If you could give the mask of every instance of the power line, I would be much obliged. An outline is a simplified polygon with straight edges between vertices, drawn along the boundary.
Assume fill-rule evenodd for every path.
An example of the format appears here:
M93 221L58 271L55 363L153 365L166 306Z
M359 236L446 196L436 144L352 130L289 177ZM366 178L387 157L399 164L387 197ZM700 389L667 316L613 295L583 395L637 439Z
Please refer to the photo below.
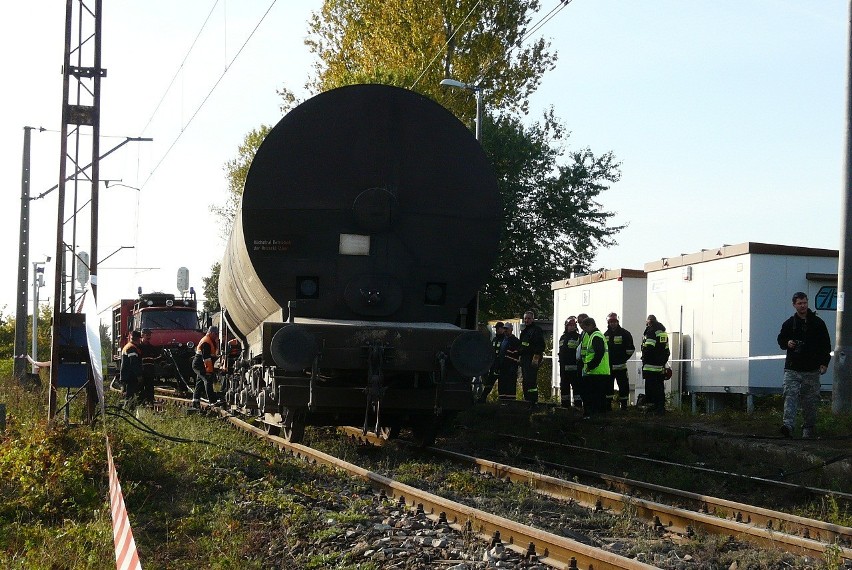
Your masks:
M420 74L411 86L410 88L412 91L438 57L443 53L443 51L452 40L464 24L470 17L476 9L481 4L481 0L479 0L468 13L464 19L456 28L452 35L447 40L444 45L440 48L429 62L424 68Z
M140 189L144 187L167 157L190 125L218 86L231 67L235 62L274 6L278 0L272 0L270 5L261 17L256 25L217 80L208 93L201 102L178 135L171 144L160 160L140 186Z
M175 73L148 121L142 130L142 135L147 130L156 115L174 83L182 70L195 46L211 17L215 9L218 4L219 0L215 0L206 18L183 59L181 63L178 67Z
M518 45L523 44L531 35L539 30L557 14L569 4L573 0L560 0L558 4L546 14L529 30L518 40ZM479 75L478 79L472 84L477 85L483 80L485 76L498 61L496 57ZM507 53L516 48L512 46Z

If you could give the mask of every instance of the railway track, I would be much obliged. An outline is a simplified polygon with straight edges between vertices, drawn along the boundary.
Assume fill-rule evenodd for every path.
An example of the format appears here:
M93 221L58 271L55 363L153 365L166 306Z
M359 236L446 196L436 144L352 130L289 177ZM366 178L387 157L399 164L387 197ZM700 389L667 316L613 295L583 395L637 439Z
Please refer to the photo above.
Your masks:
M305 445L291 443L221 409L215 409L217 413L235 427L267 441L279 449L306 461L330 466L344 471L369 483L377 493L409 509L421 510L436 523L445 521L453 529L460 532L471 532L487 543L498 541L527 560L535 560L550 567L604 570L649 570L657 567L586 545L580 542L507 519L433 494L399 482ZM177 405L188 406L190 400L158 394L157 398Z
M564 501L574 501L588 508L621 513L627 509L659 530L690 536L697 532L736 537L767 547L778 547L801 555L823 558L829 545L838 545L840 558L852 561L852 528L842 526L737 502L648 483L537 460L539 463L581 474L604 482L608 488L603 489L452 451L431 446L426 451L504 480L530 486L540 493ZM358 428L340 428L347 436L379 445L385 443L379 438L363 436ZM667 503L640 498L639 495L652 496Z
M591 453L610 456L657 465L661 467L688 470L735 479L750 485L760 485L795 492L804 492L814 497L820 497L829 496L852 505L852 494L826 489L780 481L763 477L758 477L714 469L707 467L679 463L632 454L618 454L604 450L557 442L546 441L518 436L511 434L499 434L500 439L517 441L522 444L530 444L538 446L547 446L585 453ZM591 474L603 480L620 479L597 473L589 472L562 464L553 463L555 467L567 470L572 470L579 474Z
M615 477L609 478L610 489L600 489L488 460L436 448L426 448L427 451L500 479L521 483L557 500L574 502L595 511L625 512L647 521L659 533L674 533L688 537L697 532L740 538L752 543L784 550L800 555L823 558L831 544L842 561L852 561L852 551L848 547L852 538L852 529L756 507ZM392 479L313 448L291 443L225 411L216 409L217 413L236 427L268 441L276 447L306 461L331 466L368 482L377 494L394 501L402 508L421 511L436 523L444 522L458 532L473 533L486 542L502 541L503 545L528 560L535 560L555 568L655 568L648 564L438 496ZM610 490L614 485L627 492L652 493L680 506L668 505ZM187 399L157 395L161 399L188 406ZM345 432L351 437L360 436L360 429L352 428ZM686 509L682 504L701 504L697 509ZM385 439L371 438L372 443L385 444Z

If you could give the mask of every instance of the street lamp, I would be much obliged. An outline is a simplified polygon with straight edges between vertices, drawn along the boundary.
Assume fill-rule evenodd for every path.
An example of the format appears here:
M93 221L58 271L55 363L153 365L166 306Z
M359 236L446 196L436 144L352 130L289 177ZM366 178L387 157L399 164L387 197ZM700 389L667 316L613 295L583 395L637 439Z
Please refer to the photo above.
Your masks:
M44 265L51 261L51 257L47 256L44 262L33 262L33 306L32 329L32 349L31 353L34 361L38 361L37 350L39 299L39 290L44 284ZM38 368L34 363L32 366L32 373L37 373Z
M481 86L466 83L448 78L441 81L439 85L464 89L475 92L476 98L476 112L475 135L476 139L481 142L482 116L482 90Z

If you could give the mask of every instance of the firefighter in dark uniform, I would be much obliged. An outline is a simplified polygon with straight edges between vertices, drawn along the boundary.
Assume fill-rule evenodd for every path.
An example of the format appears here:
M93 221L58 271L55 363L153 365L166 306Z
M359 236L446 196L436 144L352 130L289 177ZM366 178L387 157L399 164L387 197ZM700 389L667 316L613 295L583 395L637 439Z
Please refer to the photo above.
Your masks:
M522 375L523 392L525 401L535 404L538 400L537 373L542 360L545 349L544 335L542 328L534 323L534 315L533 311L526 311L523 318L525 327L521 333L519 340L521 344L520 357L520 364Z
M205 396L212 405L217 401L214 387L215 373L214 363L219 351L218 327L211 326L204 337L198 343L191 367L197 376L192 403L193 407L199 407L201 397Z
M512 400L516 400L516 392L518 369L520 357L519 356L521 346L520 341L513 333L513 325L510 323L505 323L504 328L504 338L500 348L498 365L499 364L498 396L500 401Z
M485 402L488 396L497 382L499 377L499 364L500 350L504 337L504 323L498 321L495 325L495 335L492 341L493 361L490 369L484 379L482 392L479 397L479 402Z
M607 317L607 329L604 334L607 340L612 378L617 383L619 407L623 410L627 409L629 397L629 382L627 366L627 362L635 352L634 340L630 332L620 326L618 315L613 311ZM611 381L607 387L611 391L613 386Z
M139 383L142 376L142 369L141 358L138 345L141 343L141 334L138 330L134 330L128 336L128 341L121 351L120 378L125 390L124 394L127 405L131 407L135 406L139 393Z
M139 353L141 358L142 372L142 381L141 399L142 403L153 405L154 401L155 365L156 359L160 357L162 352L160 348L151 344L152 332L149 328L143 328L141 332L141 342L138 346Z
M648 315L642 343L642 376L645 382L646 402L652 405L651 410L657 414L661 415L665 413L665 367L670 355L668 335L664 326L658 322L654 315Z
M571 396L571 391L573 388L573 401L575 406L582 407L582 401L580 397L578 381L577 351L580 336L577 326L576 317L570 316L565 322L565 329L559 340L558 357L560 369L560 381L561 403L562 407L570 407L572 403Z

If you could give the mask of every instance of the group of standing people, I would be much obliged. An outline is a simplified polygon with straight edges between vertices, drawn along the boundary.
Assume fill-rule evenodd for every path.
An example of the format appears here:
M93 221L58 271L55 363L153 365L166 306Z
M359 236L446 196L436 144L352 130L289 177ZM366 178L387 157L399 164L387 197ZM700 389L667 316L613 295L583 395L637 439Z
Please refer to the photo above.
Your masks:
M584 313L568 317L565 322L565 329L559 340L558 357L560 377L561 403L563 407L574 407L583 411L584 417L607 412L611 407L609 400L615 393L614 385L618 387L618 401L620 409L626 409L629 401L629 380L627 363L636 351L632 334L621 326L618 315L612 311L607 317L607 327L605 332L600 331L595 320ZM665 412L664 382L666 377L666 364L670 355L668 336L663 325L659 323L654 315L648 315L641 345L642 374L646 387L646 401L655 413L661 414Z
M484 386L480 399L484 401L496 383L498 387L498 398L503 401L516 399L517 380L519 368L522 376L523 399L532 404L538 403L537 375L545 350L544 330L535 323L534 311L526 311L523 317L524 327L519 337L514 334L514 324L499 322L495 324L495 336L493 340L494 357L491 369L484 379Z
M128 341L122 349L119 375L123 388L125 400L131 408L139 403L146 405L153 405L155 376L154 371L154 360L160 356L161 350L151 343L152 334L150 329L145 328L140 331L135 329L128 334Z
M119 376L123 387L124 397L128 406L133 407L138 404L152 405L154 401L155 361L162 356L162 348L155 346L151 343L151 330L144 327L141 331L135 330L128 333L127 342L122 349ZM219 398L214 386L218 369L215 364L219 354L219 342L218 327L211 325L197 345L192 364L196 377L192 398L192 406L198 408L201 398L207 399L212 404L218 403ZM229 345L229 357L231 349L237 349L239 355L239 342L234 345Z

